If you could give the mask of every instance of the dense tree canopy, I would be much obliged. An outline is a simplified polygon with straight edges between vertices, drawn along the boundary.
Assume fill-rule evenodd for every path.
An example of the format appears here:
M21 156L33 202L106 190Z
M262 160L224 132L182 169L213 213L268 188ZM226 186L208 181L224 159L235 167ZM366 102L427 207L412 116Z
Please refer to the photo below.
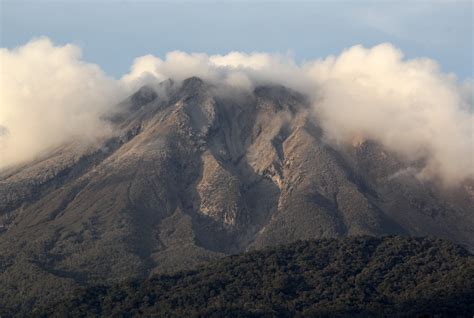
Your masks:
M151 315L173 317L270 317L379 316L383 315L396 316L471 316L474 312L474 257L461 247L444 240L427 238L409 238L392 236L380 238L362 237L343 239L327 239L316 241L301 241L291 244L224 258L196 270L158 276L147 280L126 282L113 286L97 286L76 291L72 297L45 310L39 315L72 316L110 316Z

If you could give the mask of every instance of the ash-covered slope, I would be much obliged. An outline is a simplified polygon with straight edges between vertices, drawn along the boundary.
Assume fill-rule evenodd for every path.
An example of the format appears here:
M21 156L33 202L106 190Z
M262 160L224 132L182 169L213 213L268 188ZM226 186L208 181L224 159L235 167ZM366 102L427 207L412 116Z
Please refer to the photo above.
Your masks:
M283 87L258 87L251 93L221 91L197 78L189 78L179 85L167 80L156 90L145 86L119 106L117 113L107 119L115 128L115 136L87 145L72 143L59 147L34 163L0 172L0 301L8 308L34 306L35 302L55 297L76 286L105 281L118 281L128 277L145 277L151 274L188 268L226 254L303 239L357 235L383 235L387 234L432 235L451 239L470 248L474 248L473 183L466 183L455 189L443 189L435 183L421 182L405 170L411 165L369 140L335 148L325 142L324 135L304 96Z

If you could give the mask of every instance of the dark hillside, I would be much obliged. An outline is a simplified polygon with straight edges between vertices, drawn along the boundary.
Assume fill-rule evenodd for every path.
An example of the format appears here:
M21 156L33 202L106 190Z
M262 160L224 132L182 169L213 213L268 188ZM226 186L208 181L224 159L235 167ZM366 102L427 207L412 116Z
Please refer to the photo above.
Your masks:
M124 283L110 287L98 286L77 291L72 298L44 311L42 315L83 317L88 316L134 316L138 315L168 317L293 317L381 316L410 317L422 316L471 317L474 312L474 257L461 247L444 240L427 238L409 238L393 236L380 238L366 237L312 241L301 241L291 244L224 258L194 271L179 272L173 275L162 275L151 279Z

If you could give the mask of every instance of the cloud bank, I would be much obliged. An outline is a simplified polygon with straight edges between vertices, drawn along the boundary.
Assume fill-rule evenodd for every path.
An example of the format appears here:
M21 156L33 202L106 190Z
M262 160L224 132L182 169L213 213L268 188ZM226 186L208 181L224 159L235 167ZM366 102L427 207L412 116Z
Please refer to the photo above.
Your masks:
M144 84L155 84L170 78L178 82L192 76L198 76L217 85L223 85L248 90L260 84L282 84L309 96L329 142L340 144L350 143L355 137L375 140L410 160L426 159L426 165L419 175L440 177L448 183L455 183L474 176L473 150L473 83L470 79L461 83L452 75L443 73L435 61L425 58L406 60L401 51L389 44L383 44L368 48L356 46L347 49L337 56L297 63L290 56L261 53L250 54L235 52L224 55L210 55L198 53L170 52L163 59L150 55L136 58L129 72L117 81L108 77L95 65L83 62L80 57L80 49L74 45L55 46L46 38L41 38L14 50L1 49L0 56L2 67L1 82L0 137L1 167L29 160L41 151L73 138L95 138L108 131L99 116L111 110L118 101Z
M73 45L55 46L46 38L40 38L14 50L0 49L1 72L0 77L0 168L29 160L45 150L75 138L86 140L106 134L109 128L100 120L100 116L108 111L122 96L122 91L117 82L105 75L97 65L86 63L81 60L81 50Z

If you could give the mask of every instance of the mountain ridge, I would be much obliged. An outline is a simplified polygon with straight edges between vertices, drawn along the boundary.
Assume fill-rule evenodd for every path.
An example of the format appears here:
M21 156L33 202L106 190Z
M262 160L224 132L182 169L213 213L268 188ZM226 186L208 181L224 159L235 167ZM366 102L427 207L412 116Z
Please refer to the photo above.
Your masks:
M125 277L142 278L157 273L189 268L218 257L251 249L292 242L296 240L359 235L432 235L451 239L472 249L474 245L472 233L474 227L472 181L451 190L445 190L434 182L418 180L412 173L400 173L412 165L372 140L359 140L353 145L333 145L328 142L305 96L281 86L265 86L246 92L230 89L224 91L194 76L180 83L166 81L158 87L144 87L119 105L116 112L105 119L113 129L112 135L87 144L77 141L59 147L41 159L0 173L0 271L0 297L9 308L20 302L33 306L36 302L77 286L99 281L112 282ZM50 294L42 293L43 286Z

